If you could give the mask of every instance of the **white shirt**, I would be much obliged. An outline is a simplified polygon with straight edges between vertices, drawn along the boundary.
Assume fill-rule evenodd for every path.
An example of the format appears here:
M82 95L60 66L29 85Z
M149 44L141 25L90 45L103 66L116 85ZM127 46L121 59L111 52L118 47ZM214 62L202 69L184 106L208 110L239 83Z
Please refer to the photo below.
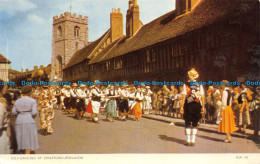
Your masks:
M227 90L229 90L229 88L225 88L222 95L222 104L221 102L222 109L226 109L225 108L227 105L228 94ZM232 96L230 94L230 100L229 104L231 104L232 100Z
M64 90L63 93L66 98L70 97L70 95L71 95L69 90Z
M76 97L77 96L76 93L76 89L70 89L70 93L72 97Z
M124 89L123 88L120 92L121 99L122 98L128 97L130 93L126 90Z
M77 96L80 98L86 98L86 96L87 96L85 91L81 89L78 89L77 92Z
M103 95L101 89L97 88L91 90L92 95L99 96L97 97L102 97Z

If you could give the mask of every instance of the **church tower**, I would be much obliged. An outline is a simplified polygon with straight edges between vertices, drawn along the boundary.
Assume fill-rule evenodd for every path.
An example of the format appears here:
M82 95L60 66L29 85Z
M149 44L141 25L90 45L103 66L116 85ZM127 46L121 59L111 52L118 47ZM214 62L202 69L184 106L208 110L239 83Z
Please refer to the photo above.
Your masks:
M60 81L63 79L62 70L64 66L65 66L76 51L82 48L86 45L88 44L88 17L86 16L82 17L82 15L77 16L76 14L72 14L69 12L65 12L65 13L58 16L53 17L53 26L52 47L52 53L51 66L52 68L50 81L54 80L55 75L58 79Z

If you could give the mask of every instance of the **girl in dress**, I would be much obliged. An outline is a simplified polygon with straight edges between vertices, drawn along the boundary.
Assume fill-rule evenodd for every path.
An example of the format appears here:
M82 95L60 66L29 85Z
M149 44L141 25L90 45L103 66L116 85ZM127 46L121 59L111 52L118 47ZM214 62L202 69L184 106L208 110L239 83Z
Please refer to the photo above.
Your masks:
M227 136L224 142L229 143L231 143L231 133L232 133L237 130L236 129L234 115L231 105L232 105L232 97L230 89L226 85L222 85L223 92L222 95L221 119L220 118L221 122L219 124L218 128L218 132L222 133L226 133L226 137ZM223 83L227 83L229 81L224 80Z

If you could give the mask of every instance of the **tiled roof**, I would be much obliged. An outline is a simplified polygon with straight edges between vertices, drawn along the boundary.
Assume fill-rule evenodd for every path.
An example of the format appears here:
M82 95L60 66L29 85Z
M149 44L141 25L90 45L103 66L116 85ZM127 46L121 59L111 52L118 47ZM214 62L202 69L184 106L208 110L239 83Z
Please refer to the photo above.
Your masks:
M0 53L0 63L11 63L11 61L10 61Z
M91 54L101 41L106 35L107 34L110 32L110 29L106 31L100 38L93 42L92 42L83 48L75 52L75 53L71 58L68 63L67 63L63 69L66 69L79 63L87 59L91 60L92 56Z

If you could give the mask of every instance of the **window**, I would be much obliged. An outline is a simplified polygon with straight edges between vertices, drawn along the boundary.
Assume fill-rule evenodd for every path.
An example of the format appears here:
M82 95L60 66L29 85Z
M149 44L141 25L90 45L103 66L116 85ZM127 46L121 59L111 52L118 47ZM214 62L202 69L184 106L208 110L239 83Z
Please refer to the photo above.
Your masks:
M110 61L107 61L106 64L106 69L109 70L110 70Z
M150 63L151 61L150 53L148 49L146 52L146 59L147 63Z
M188 0L188 11L192 10L191 9L191 0Z
M122 68L122 60L120 59L115 59L114 62L114 69L118 69Z
M152 62L155 62L156 60L155 50L154 52L153 48L151 54L152 52Z
M58 37L62 37L62 29L60 25L58 28Z
M79 29L81 29L77 26L75 26L74 29L74 36L79 36Z

